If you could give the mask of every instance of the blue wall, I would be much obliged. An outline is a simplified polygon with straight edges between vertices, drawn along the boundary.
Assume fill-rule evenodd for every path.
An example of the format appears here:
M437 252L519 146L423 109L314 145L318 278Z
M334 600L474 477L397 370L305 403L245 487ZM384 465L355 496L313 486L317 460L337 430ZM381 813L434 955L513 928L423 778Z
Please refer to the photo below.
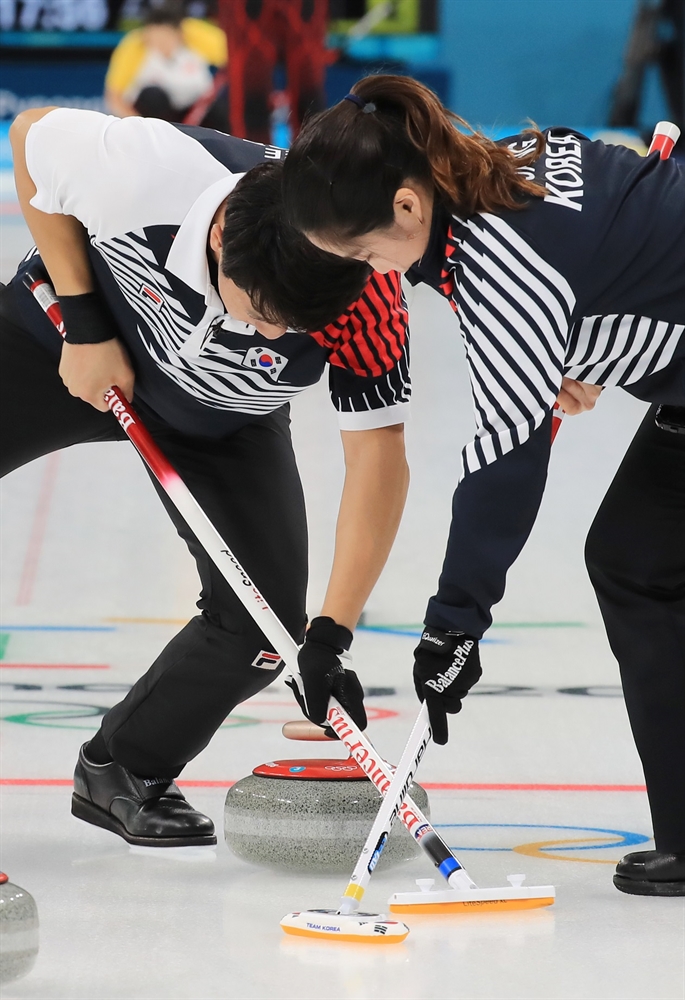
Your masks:
M621 69L621 62L637 0L441 0L442 64L452 72L451 107L472 124L487 127L513 125L532 117L542 127L553 124L595 128L606 124L611 91ZM667 114L655 75L651 74L645 91L641 117L648 125Z

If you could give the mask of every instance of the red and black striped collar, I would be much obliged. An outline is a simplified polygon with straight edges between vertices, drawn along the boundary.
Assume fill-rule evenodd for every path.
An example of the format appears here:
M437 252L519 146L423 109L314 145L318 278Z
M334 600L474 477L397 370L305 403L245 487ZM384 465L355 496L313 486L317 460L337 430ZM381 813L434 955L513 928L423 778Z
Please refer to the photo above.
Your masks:
M450 224L452 217L446 207L441 203L436 201L434 205L429 239L427 248L422 258L407 271L405 275L410 284L426 283L437 290L442 292L444 261L445 263L445 252Z

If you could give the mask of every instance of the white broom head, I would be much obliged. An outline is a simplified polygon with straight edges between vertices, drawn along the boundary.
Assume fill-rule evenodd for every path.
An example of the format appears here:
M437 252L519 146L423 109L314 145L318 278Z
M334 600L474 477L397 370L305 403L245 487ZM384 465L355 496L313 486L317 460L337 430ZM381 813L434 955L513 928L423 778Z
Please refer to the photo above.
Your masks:
M511 885L506 887L488 888L476 888L461 890L449 889L432 891L433 879L424 879L416 880L420 888L420 892L402 892L393 894L389 901L389 908L392 913L438 914L461 913L477 913L510 910L532 909L552 905L555 900L555 889L552 885L523 887L524 875L512 875L507 878Z
M405 940L410 929L402 922L387 919L384 914L363 913L359 912L349 915L343 915L334 909L314 909L289 913L281 921L281 927L287 934L309 938L361 943L386 944L396 944Z

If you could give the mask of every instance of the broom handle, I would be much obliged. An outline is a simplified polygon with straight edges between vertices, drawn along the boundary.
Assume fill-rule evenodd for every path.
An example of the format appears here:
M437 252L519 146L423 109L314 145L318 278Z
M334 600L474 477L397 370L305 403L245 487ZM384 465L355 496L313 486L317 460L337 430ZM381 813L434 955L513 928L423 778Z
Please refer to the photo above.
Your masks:
M661 160L669 158L674 147L680 136L680 130L678 126L673 123L666 121L659 121L655 127L649 149L647 155L659 151Z
M138 415L118 387L114 386L104 395L108 406L141 456L258 626L280 656L301 692L302 687L297 656L300 649L274 611L228 547L176 471L154 441ZM400 805L400 817L411 835L421 845L445 879L456 888L469 888L474 884L446 844L408 795ZM381 793L385 794L392 785L393 770L377 753L370 741L366 738L335 699L331 698L328 721L349 751ZM65 337L65 329L58 300L48 280L37 270L29 270L24 277L24 281L61 336Z
M421 708L406 745L362 850L347 887L341 899L338 912L344 915L353 913L358 909L373 872L387 841L394 821L401 812L401 807L419 764L428 746L431 736L427 706L424 701Z

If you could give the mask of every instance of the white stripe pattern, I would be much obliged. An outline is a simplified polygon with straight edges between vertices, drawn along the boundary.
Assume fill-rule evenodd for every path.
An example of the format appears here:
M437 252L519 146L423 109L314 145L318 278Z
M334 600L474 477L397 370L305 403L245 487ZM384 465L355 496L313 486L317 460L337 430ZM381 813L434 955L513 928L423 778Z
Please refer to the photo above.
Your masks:
M496 216L482 214L460 223L454 253L449 255L445 266L453 271L454 285L453 301L460 323L469 365L477 426L476 437L462 452L464 475L482 468L526 441L553 406L561 384L565 346L575 298L568 282L535 252L509 225Z
M306 378L292 383L285 380L274 381L268 372L244 366L246 351L232 350L211 334L213 324L221 332L224 313L209 306L199 327L194 324L182 302L171 293L171 285L148 244L144 232L140 230L105 241L93 241L94 246L105 260L123 295L139 318L137 333L148 354L160 371L202 404L220 410L259 415L269 413L291 400L309 386ZM362 422L358 429L366 427L364 413L385 411L387 416L373 418L373 427L404 421L411 390L408 361L408 343L404 344L402 359L389 373L377 379L354 376L346 369L330 366L330 391L336 409L345 415L345 427L357 430L354 415L358 413ZM142 284L159 295L162 301L161 307L155 306L148 296L141 294Z
M564 276L543 259L509 224L497 216L482 213L467 220L456 218L448 238L445 276L453 279L452 303L459 320L466 349L477 426L475 438L462 452L463 476L479 470L526 441L551 411L561 386L562 375L600 385L629 385L664 368L671 361L685 326L641 316L623 315L572 317L577 304L574 293Z
M568 354L565 373L568 377L600 385L613 386L629 385L666 367L671 360L679 341L685 330L685 325L665 322L647 317L628 314L584 317L573 326L570 332Z
M182 304L168 292L169 284L150 250L144 244L144 233L137 232L94 244L106 261L127 301L141 319L138 330L141 341L159 369L179 386L203 404L218 409L260 415L268 413L294 398L307 386L275 383L267 373L242 366L244 354L229 349L212 339L208 340L200 357L187 357L179 353L195 328ZM165 304L157 310L139 290L142 282L162 296Z

